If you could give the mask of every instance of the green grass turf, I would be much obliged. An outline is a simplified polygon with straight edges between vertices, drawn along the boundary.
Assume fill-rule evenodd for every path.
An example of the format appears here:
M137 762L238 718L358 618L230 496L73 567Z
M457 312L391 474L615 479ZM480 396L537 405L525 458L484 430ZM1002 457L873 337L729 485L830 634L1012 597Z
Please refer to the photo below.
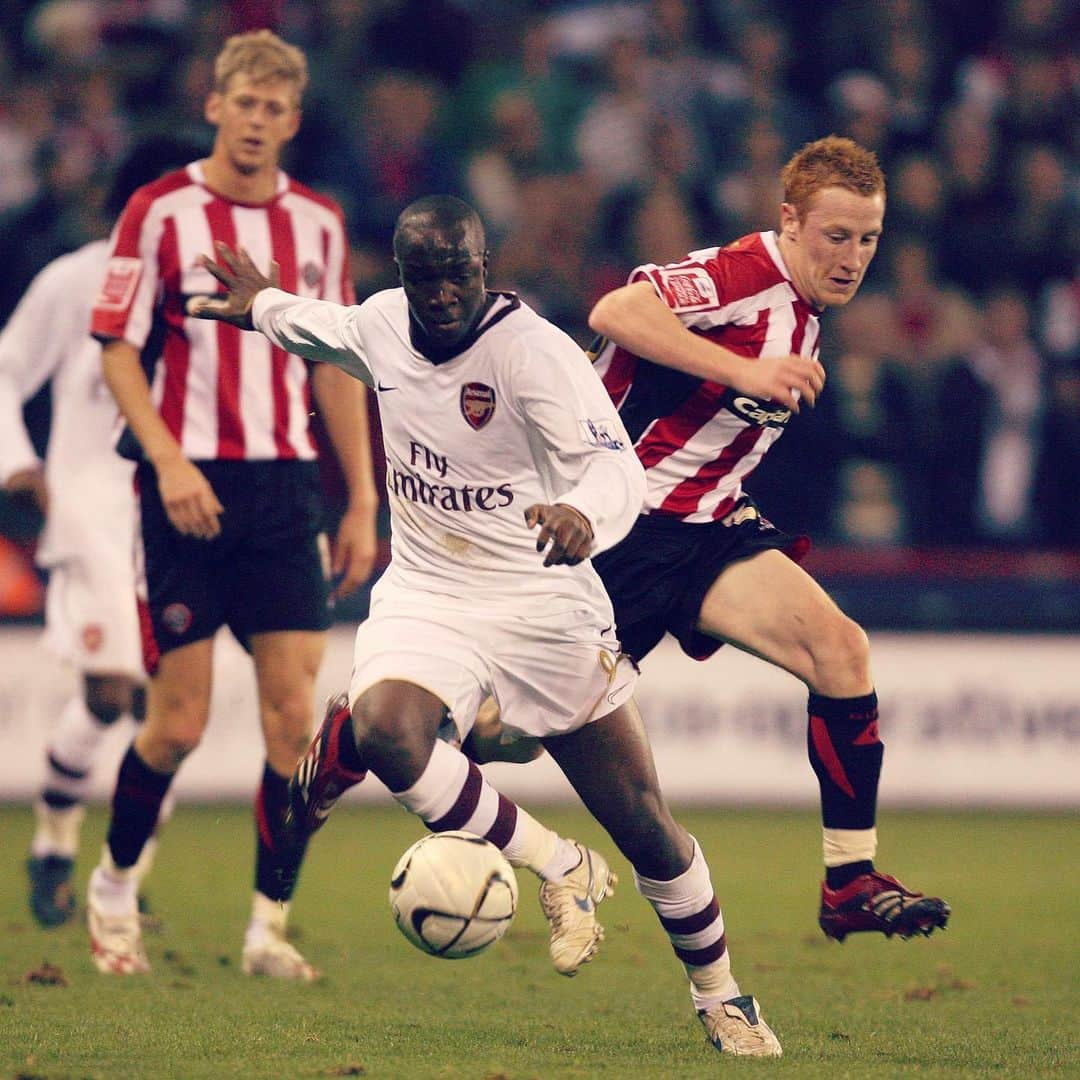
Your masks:
M724 908L735 969L744 991L755 993L786 1048L780 1061L721 1059L705 1041L690 1007L682 970L621 857L612 860L623 882L601 909L608 934L600 956L574 979L559 978L548 965L545 927L530 876L523 872L520 912L507 937L486 954L466 961L439 961L414 950L392 925L386 898L388 875L399 853L423 832L418 822L393 807L339 809L313 846L292 913L299 947L326 973L320 984L299 987L241 976L238 956L250 899L251 819L245 807L180 807L166 831L147 893L164 927L146 939L155 973L147 978L103 978L91 967L82 921L55 931L38 930L26 910L23 861L33 822L27 807L0 807L0 1078L298 1078L359 1075L384 1078L679 1078L750 1068L810 1079L1080 1076L1078 1049L1078 821L1071 815L885 813L881 821L880 865L912 884L939 892L954 905L949 932L909 942L861 934L841 945L824 939L816 927L818 828L813 814L686 809L678 815L703 843ZM584 812L557 806L541 813L552 825L607 852L611 845ZM100 808L88 818L77 876L80 894L105 828ZM65 985L46 985L31 978L46 962L61 970Z

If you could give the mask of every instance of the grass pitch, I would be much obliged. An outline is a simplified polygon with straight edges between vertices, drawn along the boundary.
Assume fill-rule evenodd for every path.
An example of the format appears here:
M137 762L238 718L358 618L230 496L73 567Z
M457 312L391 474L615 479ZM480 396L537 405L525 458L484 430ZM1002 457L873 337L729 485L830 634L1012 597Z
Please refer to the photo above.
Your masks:
M619 890L601 909L608 937L599 956L574 979L560 978L548 965L545 927L530 874L518 872L523 894L515 925L491 951L466 961L438 961L413 949L393 926L386 899L389 874L399 853L423 832L418 822L396 808L341 807L313 845L292 913L298 945L325 974L321 983L298 987L240 975L239 952L250 901L253 826L247 808L181 806L166 829L147 893L163 926L147 939L154 975L123 979L100 977L91 966L82 920L53 932L37 929L26 908L24 858L33 824L28 807L0 807L0 1080L376 1077L409 1080L433 1077L487 1080L704 1077L742 1068L813 1079L1079 1076L1080 846L1075 815L883 813L881 865L905 881L948 897L954 909L950 931L908 943L860 934L841 945L825 940L816 927L819 833L813 813L685 810L678 815L703 844L724 909L735 970L744 991L755 994L786 1049L779 1061L723 1059L706 1043L689 1003L683 972L647 904L634 891L629 866L616 855ZM612 846L584 811L543 808L548 823L606 852ZM80 898L106 823L100 808L88 818L77 876Z

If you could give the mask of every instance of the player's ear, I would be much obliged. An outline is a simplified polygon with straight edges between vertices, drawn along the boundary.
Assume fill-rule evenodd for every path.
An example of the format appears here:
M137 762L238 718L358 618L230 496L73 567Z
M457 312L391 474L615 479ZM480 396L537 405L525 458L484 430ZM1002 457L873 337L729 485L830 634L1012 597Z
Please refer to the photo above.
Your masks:
M790 240L796 239L798 233L800 224L797 210L791 203L783 202L780 208L780 225L782 234Z
M204 118L212 125L217 126L220 120L223 97L221 93L217 91L212 91L208 96L205 102L204 109Z

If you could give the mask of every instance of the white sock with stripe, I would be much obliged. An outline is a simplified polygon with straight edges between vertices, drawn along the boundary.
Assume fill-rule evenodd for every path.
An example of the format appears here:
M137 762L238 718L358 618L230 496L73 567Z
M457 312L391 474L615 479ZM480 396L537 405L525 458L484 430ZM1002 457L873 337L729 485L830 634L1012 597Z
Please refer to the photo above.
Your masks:
M693 1003L697 1010L707 1009L739 995L739 987L731 973L722 914L714 893L707 864L696 839L693 839L694 851L690 865L682 874L668 881L645 878L635 873L635 883L638 890L654 907L678 957L682 962L690 980Z
M499 847L512 865L527 868L546 879L560 876L578 863L580 855L573 845L539 823L526 812L487 783L477 766L457 749L437 739L430 759L419 779L407 790L392 793L395 799L422 819L433 832L461 830L483 837Z

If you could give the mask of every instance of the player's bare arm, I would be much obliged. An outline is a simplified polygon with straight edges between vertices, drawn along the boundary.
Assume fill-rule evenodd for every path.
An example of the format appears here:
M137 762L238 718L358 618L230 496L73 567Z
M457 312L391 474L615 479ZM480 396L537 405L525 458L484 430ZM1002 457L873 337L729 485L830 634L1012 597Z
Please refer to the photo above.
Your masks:
M251 311L255 296L264 289L279 286L279 267L272 262L269 277L260 272L244 248L239 247L235 250L222 241L215 245L217 263L205 255L200 257L200 264L214 276L228 291L226 296L217 298L197 297L188 302L188 314L197 317L224 321L245 330L254 330Z
M156 472L159 491L170 522L181 533L209 540L220 533L220 517L223 507L203 473L185 457L180 447L153 404L150 388L141 364L138 349L121 339L104 344L102 356L104 378L122 414Z
M816 359L795 354L749 360L688 330L646 281L638 281L614 290L598 300L589 315L589 327L639 356L697 377L731 386L756 398L774 401L798 413L801 402L813 405L825 382L825 370Z
M537 552L547 552L543 565L576 565L588 557L592 551L593 531L591 523L581 512L565 504L560 503L552 505L534 504L525 511L525 521L529 528L540 527L536 545Z
M371 576L377 554L377 524L378 501L372 461L367 406L367 388L355 378L333 365L321 363L315 365L311 376L313 392L331 443L342 470L348 494L348 504L332 543L332 573L336 582L334 594L337 599L349 595Z

